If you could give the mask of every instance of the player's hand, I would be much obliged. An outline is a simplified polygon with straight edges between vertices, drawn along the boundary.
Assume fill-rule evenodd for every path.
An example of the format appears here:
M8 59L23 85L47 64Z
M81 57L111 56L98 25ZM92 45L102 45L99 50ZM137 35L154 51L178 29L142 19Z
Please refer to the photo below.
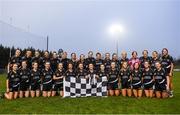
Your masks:
M7 94L9 92L9 88L7 88Z
M169 76L172 76L172 72L171 73L170 71Z

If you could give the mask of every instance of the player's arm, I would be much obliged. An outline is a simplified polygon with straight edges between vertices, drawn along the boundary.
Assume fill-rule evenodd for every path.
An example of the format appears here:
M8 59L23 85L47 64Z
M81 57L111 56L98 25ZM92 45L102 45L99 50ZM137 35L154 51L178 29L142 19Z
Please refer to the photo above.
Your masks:
M6 88L8 89L6 89L8 93L9 91L9 79L7 79L6 82Z
M166 77L167 83L167 90L169 90L169 86L170 82L168 74Z
M171 77L173 72L174 66L174 64L172 62L171 65L170 75Z

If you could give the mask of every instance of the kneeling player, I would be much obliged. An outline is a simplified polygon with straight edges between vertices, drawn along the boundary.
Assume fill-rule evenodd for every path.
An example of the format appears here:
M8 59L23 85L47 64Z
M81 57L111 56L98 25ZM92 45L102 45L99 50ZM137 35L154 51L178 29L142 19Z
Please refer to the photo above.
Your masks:
M52 85L53 73L50 67L50 62L45 62L45 68L42 72L42 77L43 91L43 97L50 97L51 95Z
M139 67L140 66L138 62L137 61L134 65L134 69L131 74L132 78L132 83L133 93L135 97L142 97L142 73Z
M108 83L108 88L109 92L108 90L110 96L115 96L113 95L118 96L119 96L120 92L118 88L119 78L118 79L118 74L119 74L117 69L116 68L116 63L115 62L111 62L111 68L109 72Z
M129 69L128 68L128 63L127 62L123 62L121 66L122 66L122 68L119 73L120 77L121 86L122 90L122 95L125 97L127 94L130 98L132 96L131 81L131 73Z
M155 66L156 64L156 70L154 72L155 86L155 93L157 98L162 98L160 97L165 98L169 97L168 96L168 93L167 92L169 89L169 77L165 71L161 66L161 63L160 62L156 62Z
M19 97L22 98L25 96L25 97L29 97L29 93L30 81L30 71L27 67L27 65L26 61L22 61L22 65L21 63L22 68L20 70L20 80L21 78L20 87L20 92Z
M148 61L145 61L144 63L144 67L142 79L143 79L144 89L146 97L148 97L152 98L153 96L153 89L154 81L153 76L154 74L152 69L151 69Z
M54 74L53 79L54 82L53 87L52 96L55 96L56 94L56 93L60 92L60 96L63 96L63 80L65 71L64 71L63 67L63 63L59 63L58 66L58 68Z
M5 97L10 100L15 99L18 97L19 86L20 82L20 78L19 74L17 70L18 70L18 66L15 62L15 64L13 64L12 69L8 74L6 82L7 92L5 93Z
M30 76L30 91L31 97L39 97L40 95L40 91L41 77L41 73L38 69L38 63L37 62L33 62L32 67L31 73Z

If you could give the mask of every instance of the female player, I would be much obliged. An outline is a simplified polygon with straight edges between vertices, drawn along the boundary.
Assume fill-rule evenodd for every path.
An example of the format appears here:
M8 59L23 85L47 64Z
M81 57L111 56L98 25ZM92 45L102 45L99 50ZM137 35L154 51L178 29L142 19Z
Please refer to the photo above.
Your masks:
M98 74L98 78L107 77L108 76L108 72L105 70L105 66L106 65L102 64L100 65L100 69L97 74Z
M133 93L135 97L142 97L142 73L140 69L140 65L137 61L135 64L134 62L134 68L133 66L134 70L133 69L131 75L132 77L132 83Z
M156 69L155 64L156 62L160 61L159 56L157 51L153 51L152 54L152 60L151 67L153 71Z
M117 68L116 67L116 63L115 62L111 62L111 67L109 72L107 73L109 73L108 80L108 88L109 92L108 90L110 96L115 96L113 95L118 96L119 96L120 92L118 88L119 78L118 77L118 73L119 75Z
M155 93L157 98L162 98L160 97L165 98L169 97L168 96L167 92L169 89L169 77L165 70L161 67L161 63L160 62L156 62L156 70L154 72L155 86Z
M128 63L125 61L124 61L121 66L122 66L122 67L119 73L121 86L122 90L122 94L125 98L128 94L128 97L131 97L132 96L131 81L131 73L129 69L128 68Z
M53 87L52 96L55 96L56 94L56 93L60 92L60 96L63 96L63 80L65 71L64 71L63 67L63 63L59 63L58 66L58 68L54 74L53 79L53 83L54 81Z
M53 72L50 67L51 67L50 64L50 62L45 62L45 68L42 72L42 78L43 92L43 97L50 97L51 95L52 86Z
M18 64L14 63L12 66L12 69L8 74L6 82L7 92L5 93L5 97L10 100L15 99L17 99L18 95L20 81L20 77L18 71Z
M138 57L137 58L138 55L136 51L133 51L132 53L132 57L129 61L130 69L133 70L134 69L134 65L135 63L139 63L140 65L140 61Z
M87 72L84 68L84 67L83 63L79 63L78 68L76 72L77 74L77 78L86 78L87 74Z
M81 54L77 63L78 66L81 62L83 64L83 68L86 69L85 59L85 55L83 54Z
M27 65L26 61L22 61L21 67L22 67L20 70L20 80L21 78L20 83L20 92L19 97L22 98L25 96L25 97L29 97L29 93L30 81L30 71L27 67Z
M41 78L41 73L38 68L38 63L37 62L33 62L32 67L32 69L30 73L31 73L30 76L30 91L31 97L39 97L40 96L40 92Z
M65 73L65 77L76 77L76 73L74 69L73 71L73 65L70 61L68 64L68 69Z
M144 67L142 79L143 81L145 94L147 98L148 97L152 98L153 96L153 92L154 78L153 80L154 75L153 71L150 67L150 65L148 61L145 61L144 63Z
M172 56L171 57L168 53L168 49L166 48L164 48L163 47L161 60L162 66L165 70L169 77L169 88L170 92L169 93L170 97L173 97L173 82L172 84L173 72L174 65L173 62L174 64Z

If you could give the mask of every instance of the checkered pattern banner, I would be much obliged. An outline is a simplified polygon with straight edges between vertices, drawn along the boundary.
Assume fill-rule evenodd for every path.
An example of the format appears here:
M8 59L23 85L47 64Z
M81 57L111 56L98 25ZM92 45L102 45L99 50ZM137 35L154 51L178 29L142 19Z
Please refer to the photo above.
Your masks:
M64 83L63 87L64 91L64 97L80 97L97 96L107 96L107 77L104 77L100 78L96 79L95 78L96 82L90 82L93 80L80 78L70 77L65 77L64 79Z

